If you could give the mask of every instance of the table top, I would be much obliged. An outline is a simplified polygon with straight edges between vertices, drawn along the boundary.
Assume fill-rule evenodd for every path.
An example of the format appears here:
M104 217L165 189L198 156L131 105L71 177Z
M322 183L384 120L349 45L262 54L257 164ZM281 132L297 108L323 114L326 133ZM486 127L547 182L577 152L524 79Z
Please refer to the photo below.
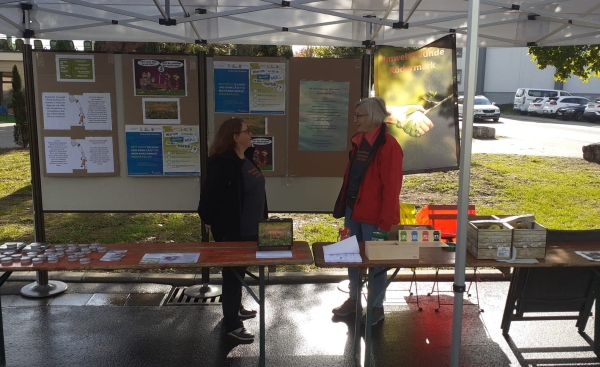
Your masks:
M591 267L600 266L600 262L590 261L575 253L575 251L600 251L600 237L597 241L575 242L552 242L547 244L546 255L545 259L538 259L538 264L510 263L488 259L477 259L467 251L466 256L466 267L559 267L563 266L578 267ZM323 247L332 242L317 242L312 245L316 265L325 268L358 267L455 267L455 252L446 251L439 247L421 247L419 259L370 260L365 256L364 243L359 243L360 253L363 260L361 263L344 263L324 262Z
M106 253L93 252L85 256L91 259L90 264L82 264L78 261L68 261L67 256L60 258L58 263L49 263L45 261L41 264L31 264L22 265L19 261L15 261L11 264L4 264L0 265L0 271L53 271L76 270L102 270L135 269L180 268L214 267L253 266L286 265L300 265L313 263L313 257L307 242L295 241L292 247L292 257L286 258L256 258L258 248L256 242L209 242L187 243L157 243L135 244L116 244L100 245L107 247L108 251L115 250L127 250L126 255L119 261L99 261ZM148 253L196 253L200 253L199 259L196 263L174 264L139 264L142 257Z

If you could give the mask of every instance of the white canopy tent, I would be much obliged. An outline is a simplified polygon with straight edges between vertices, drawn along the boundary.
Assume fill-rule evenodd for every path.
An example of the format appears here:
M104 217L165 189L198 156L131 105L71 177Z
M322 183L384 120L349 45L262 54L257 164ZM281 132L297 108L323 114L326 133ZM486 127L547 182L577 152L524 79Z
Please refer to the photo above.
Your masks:
M462 307L465 271L467 214L469 199L473 98L475 89L476 55L477 47L510 47L600 44L600 3L596 0L406 0L244 0L103 0L94 2L77 0L36 0L26 1L0 0L0 33L15 37L55 39L80 39L105 41L229 43L236 44L350 46L383 45L421 47L452 32L457 34L457 47L466 47L465 93L461 147L458 206L458 225L455 282L455 303L453 323L451 365L458 366L461 337Z
M248 44L286 45L360 46L367 40L391 46L423 46L451 32L457 33L457 46L464 47L467 43L469 1L461 0L258 0L132 0L126 1L38 0L22 1L0 0L0 33L22 38L27 28L33 31L32 37L51 39L80 39L110 41L196 42ZM481 47L523 47L529 45L549 46L600 43L600 4L593 0L481 0L477 44ZM31 5L29 26L23 25L23 9Z

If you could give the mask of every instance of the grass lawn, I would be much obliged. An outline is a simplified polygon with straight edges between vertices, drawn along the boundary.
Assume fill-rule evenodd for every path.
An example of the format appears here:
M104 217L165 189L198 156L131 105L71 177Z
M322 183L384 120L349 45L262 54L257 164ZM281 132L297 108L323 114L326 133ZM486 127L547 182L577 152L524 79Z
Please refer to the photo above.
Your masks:
M15 122L14 115L0 115L0 123L13 123Z
M504 214L534 214L537 221L550 229L599 229L600 205L600 165L575 158L541 157L506 155L474 154L472 161L470 195L470 204L476 204L477 215ZM52 243L139 243L162 242L194 242L200 240L200 222L196 214L150 213L125 214L121 213L53 213L44 215L46 241ZM33 242L32 191L30 181L29 151L20 149L0 149L0 243L11 241ZM401 197L402 202L415 204L419 208L427 204L456 204L458 195L458 171L451 171L405 176ZM277 215L294 218L295 239L311 243L319 241L334 241L343 222L327 214L288 214Z

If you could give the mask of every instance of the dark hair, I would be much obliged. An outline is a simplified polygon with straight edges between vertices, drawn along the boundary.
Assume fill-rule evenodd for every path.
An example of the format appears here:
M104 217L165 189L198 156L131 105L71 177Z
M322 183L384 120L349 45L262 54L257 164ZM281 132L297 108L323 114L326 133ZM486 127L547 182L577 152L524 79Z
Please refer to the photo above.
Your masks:
M215 136L214 141L210 148L209 152L209 156L220 154L226 152L235 150L236 144L235 140L233 139L233 135L240 133L244 120L240 118L232 117L223 122L220 126Z

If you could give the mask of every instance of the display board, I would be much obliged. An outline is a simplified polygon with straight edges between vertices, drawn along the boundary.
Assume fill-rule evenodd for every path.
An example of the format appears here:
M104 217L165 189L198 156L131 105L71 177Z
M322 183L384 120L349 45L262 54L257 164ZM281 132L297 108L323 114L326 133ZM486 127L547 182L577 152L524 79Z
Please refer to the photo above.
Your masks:
M270 212L331 212L340 189L350 147L349 139L357 132L352 115L356 104L368 89L368 59L336 59L263 57L163 55L87 53L64 53L39 51L34 53L36 67L34 71L38 120L43 208L45 212L115 211L149 212L196 212L200 193L201 175L209 145L221 122L233 116L243 118L251 131L256 152L254 159L265 175ZM410 157L410 144L402 146ZM449 125L449 136L456 125Z
M207 59L208 133L210 143L222 121L233 116L243 118L253 133L255 147L261 158L272 156L270 161L257 162L265 175L269 210L273 212L331 212L341 186L343 173L348 159L349 139L356 131L351 118L355 103L360 100L362 73L362 59L267 58L228 56L215 56ZM308 131L301 132L302 126L308 126ZM262 143L271 143L271 148L266 148ZM300 146L303 139L309 144ZM300 96L303 91L311 95Z
M354 106L361 100L361 77L362 59L337 59L293 58L290 62L290 99L289 118L290 122L289 143L289 172L290 176L309 177L343 177L348 158L350 147L349 139L356 133L356 127L353 121Z
M112 211L157 212L196 212L200 192L200 158L201 144L198 101L198 56L180 55L129 55L94 53L71 53L38 51L33 53L36 106L38 113L38 140L40 148L42 203L44 212Z

